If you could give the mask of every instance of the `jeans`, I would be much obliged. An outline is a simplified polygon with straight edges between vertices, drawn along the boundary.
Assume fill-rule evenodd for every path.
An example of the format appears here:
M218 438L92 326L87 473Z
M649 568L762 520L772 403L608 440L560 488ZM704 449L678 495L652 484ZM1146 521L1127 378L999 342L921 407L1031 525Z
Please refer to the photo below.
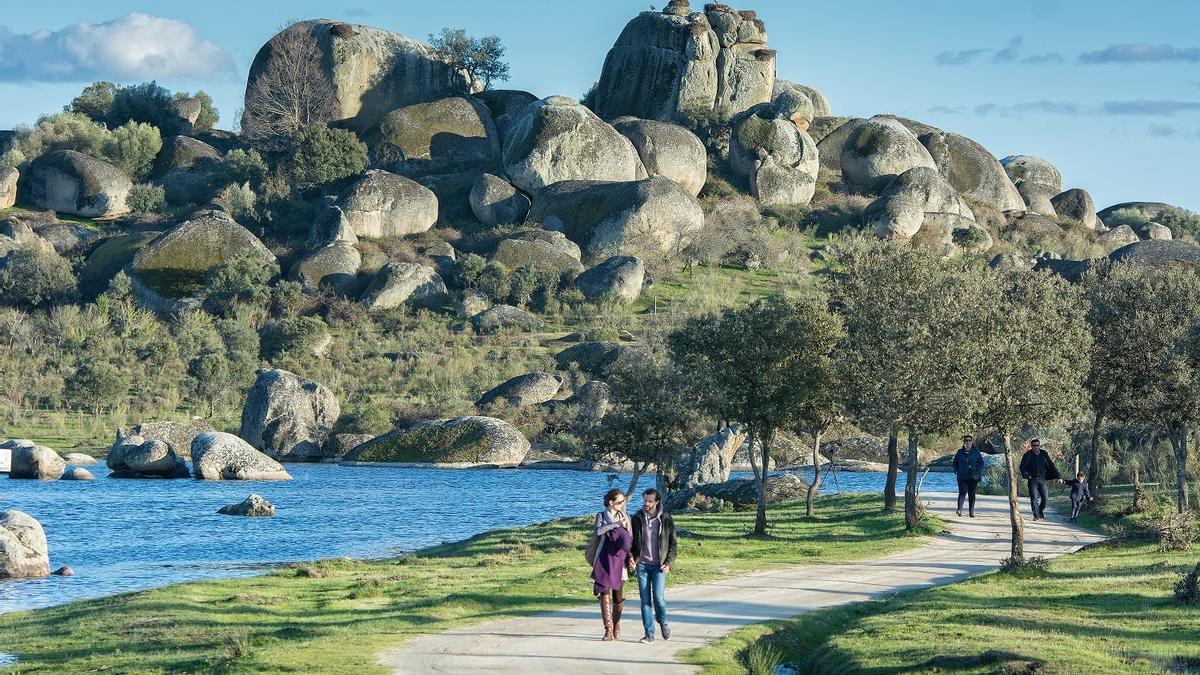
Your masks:
M1071 519L1073 520L1077 518L1084 504L1083 500L1076 501L1072 499L1072 510Z
M1038 479L1032 478L1028 480L1028 488L1032 510L1035 517L1044 517L1044 512L1048 499L1047 482L1043 479Z
M973 514L976 502L976 496L978 481L971 479L960 479L957 480L958 486L958 492L957 511L961 512L965 496L968 500L970 513Z
M637 578L641 604L640 607L645 634L651 637L655 635L654 623L656 618L659 624L667 624L667 611L665 597L665 585L667 573L663 572L659 564L637 563Z

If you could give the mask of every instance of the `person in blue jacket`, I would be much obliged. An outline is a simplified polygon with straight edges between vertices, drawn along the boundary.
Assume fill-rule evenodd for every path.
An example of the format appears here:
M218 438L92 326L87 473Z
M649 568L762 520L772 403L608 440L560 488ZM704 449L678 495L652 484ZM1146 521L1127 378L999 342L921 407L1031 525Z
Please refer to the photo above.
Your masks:
M956 453L953 460L953 467L956 474L958 487L957 516L961 517L964 499L968 501L970 518L976 517L974 513L978 483L982 477L984 466L984 462L981 451L975 446L972 435L963 435L963 445Z
M1080 511L1085 503L1092 500L1089 486L1084 473L1080 470L1074 479L1064 481L1065 485L1070 486L1071 490L1070 497L1072 505L1072 511L1069 521L1074 523L1077 519Z

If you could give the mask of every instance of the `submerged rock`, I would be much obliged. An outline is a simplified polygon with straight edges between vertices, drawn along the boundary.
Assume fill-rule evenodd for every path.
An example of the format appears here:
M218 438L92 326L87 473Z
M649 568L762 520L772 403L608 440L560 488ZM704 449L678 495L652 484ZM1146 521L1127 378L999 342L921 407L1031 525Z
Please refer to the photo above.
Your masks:
M217 513L227 515L258 517L273 517L276 513L276 508L271 502L256 494L251 494L244 501L237 503L229 504L220 508Z

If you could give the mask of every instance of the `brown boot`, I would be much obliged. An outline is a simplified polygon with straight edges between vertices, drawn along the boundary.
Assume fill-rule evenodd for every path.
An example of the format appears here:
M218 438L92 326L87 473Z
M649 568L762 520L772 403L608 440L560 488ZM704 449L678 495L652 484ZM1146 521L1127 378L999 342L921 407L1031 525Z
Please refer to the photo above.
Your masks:
M612 619L613 625L613 629L612 631L614 639L620 639L620 623L623 611L624 599L622 599L613 603Z
M601 616L605 631L603 641L610 641L614 639L613 630L613 606L611 594L603 592L600 596L600 604Z

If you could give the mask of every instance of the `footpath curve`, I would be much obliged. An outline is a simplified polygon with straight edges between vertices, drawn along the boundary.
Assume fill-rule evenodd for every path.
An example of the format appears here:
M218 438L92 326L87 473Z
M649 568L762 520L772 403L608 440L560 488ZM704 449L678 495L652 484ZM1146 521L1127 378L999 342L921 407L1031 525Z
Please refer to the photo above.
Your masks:
M1007 497L980 495L975 519L954 516L955 494L927 493L931 510L948 524L949 533L935 536L916 548L864 561L804 566L750 574L682 587L668 587L667 596L672 639L647 645L636 642L642 635L636 585L628 592L620 642L602 642L598 606L591 604L528 617L491 622L416 638L382 654L381 663L398 673L498 673L569 672L575 674L677 674L698 672L695 667L678 662L677 654L720 638L745 625L795 616L807 611L877 598L901 591L952 583L995 569L1010 550ZM1077 527L1054 515L1047 521L1025 521L1026 556L1058 557L1104 538Z

